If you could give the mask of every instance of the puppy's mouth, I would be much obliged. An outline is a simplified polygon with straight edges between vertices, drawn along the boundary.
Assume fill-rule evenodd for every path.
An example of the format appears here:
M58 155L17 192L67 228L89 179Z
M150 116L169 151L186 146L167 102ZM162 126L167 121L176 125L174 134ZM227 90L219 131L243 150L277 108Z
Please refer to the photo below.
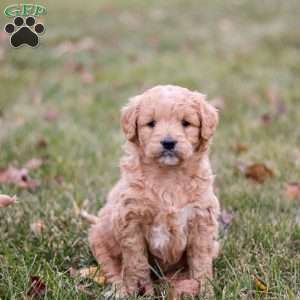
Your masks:
M177 151L171 150L163 150L160 154L159 158L159 162L164 165L173 166L178 164L179 162L179 158L176 152Z

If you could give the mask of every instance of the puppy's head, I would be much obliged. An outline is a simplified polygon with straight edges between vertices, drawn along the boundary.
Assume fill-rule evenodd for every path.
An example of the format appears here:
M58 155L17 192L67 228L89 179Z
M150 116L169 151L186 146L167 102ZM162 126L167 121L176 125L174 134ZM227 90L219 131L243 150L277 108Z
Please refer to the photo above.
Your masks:
M192 157L194 153L198 151L201 145L208 142L215 130L218 122L218 115L216 109L207 102L204 95L197 92L193 92L181 87L168 85L169 86L158 86L151 89L142 94L131 99L128 105L123 108L121 119L121 125L127 139L141 148L143 154L148 158L157 162L162 165L173 166Z

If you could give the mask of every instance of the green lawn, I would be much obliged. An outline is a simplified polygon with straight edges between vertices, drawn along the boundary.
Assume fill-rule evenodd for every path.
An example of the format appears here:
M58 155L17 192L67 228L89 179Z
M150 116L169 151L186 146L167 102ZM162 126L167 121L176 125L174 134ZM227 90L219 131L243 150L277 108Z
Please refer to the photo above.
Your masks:
M223 208L234 210L234 218L228 229L219 258L215 261L215 291L218 299L300 299L300 200L289 200L283 189L287 182L300 181L300 2L295 0L185 1L174 0L154 1L125 0L121 1L64 1L52 0L43 2L48 8L48 15L43 19L47 30L38 49L11 49L4 31L0 36L0 168L6 168L11 165L20 167L33 158L42 158L43 165L30 173L31 177L40 181L40 187L33 191L19 188L12 184L0 184L0 193L18 195L18 204L0 210L0 299L26 299L31 275L39 276L47 286L45 299L100 299L104 287L87 280L81 282L70 277L68 269L72 267L77 269L95 264L87 243L87 224L77 215L80 207L95 213L101 206L107 193L119 176L118 164L124 139L119 129L119 110L129 97L157 84L177 84L206 93L210 99L220 97L224 98L224 106L220 113L220 124L212 146L211 157L216 176L216 190ZM262 184L254 183L237 170L237 164L265 163L275 174ZM38 220L43 220L45 227L42 235L34 235L29 226ZM256 289L253 275L259 276L268 286L267 294ZM241 143L247 145L247 151L238 155L232 148ZM0 20L1 28L9 20L2 16ZM2 0L0 9L13 2ZM263 113L270 122L261 122Z

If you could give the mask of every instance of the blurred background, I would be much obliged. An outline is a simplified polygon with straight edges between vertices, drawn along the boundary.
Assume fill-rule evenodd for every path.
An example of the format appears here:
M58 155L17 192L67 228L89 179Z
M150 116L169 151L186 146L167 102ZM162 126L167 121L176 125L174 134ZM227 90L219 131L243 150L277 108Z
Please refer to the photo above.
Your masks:
M0 210L0 299L23 299L29 296L50 299L99 299L105 286L87 279L71 278L69 268L79 269L95 264L87 244L87 225L80 219L79 212L82 208L94 213L102 206L105 196L119 176L118 164L124 139L119 129L119 111L128 98L158 84L176 84L208 94L208 99L220 110L220 123L211 151L213 168L216 175L216 191L223 209L220 221L222 249L219 257L216 261L214 287L218 299L299 299L300 295L300 214L300 86L300 1L255 0L167 1L105 1L54 0L50 1L31 1L47 6L48 14L38 19L47 27L38 48L23 47L16 49L10 48L8 35L2 30L0 35L0 193L18 196L18 203ZM36 276L44 285L40 295L29 287ZM1 14L0 28L12 20ZM1 11L13 1L2 0L0 6Z

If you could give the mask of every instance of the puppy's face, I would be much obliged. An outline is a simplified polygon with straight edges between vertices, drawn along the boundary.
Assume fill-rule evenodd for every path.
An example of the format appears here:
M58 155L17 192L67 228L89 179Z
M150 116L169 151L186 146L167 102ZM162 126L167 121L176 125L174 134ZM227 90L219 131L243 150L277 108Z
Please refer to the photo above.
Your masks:
M123 109L122 114L122 126L126 136L130 141L135 143L139 146L146 157L162 165L171 166L177 165L181 162L190 158L197 150L201 142L209 140L215 129L218 121L216 110L205 101L205 97L201 93L192 92L186 89L175 86L159 86L145 92L145 93L132 99L128 106Z

